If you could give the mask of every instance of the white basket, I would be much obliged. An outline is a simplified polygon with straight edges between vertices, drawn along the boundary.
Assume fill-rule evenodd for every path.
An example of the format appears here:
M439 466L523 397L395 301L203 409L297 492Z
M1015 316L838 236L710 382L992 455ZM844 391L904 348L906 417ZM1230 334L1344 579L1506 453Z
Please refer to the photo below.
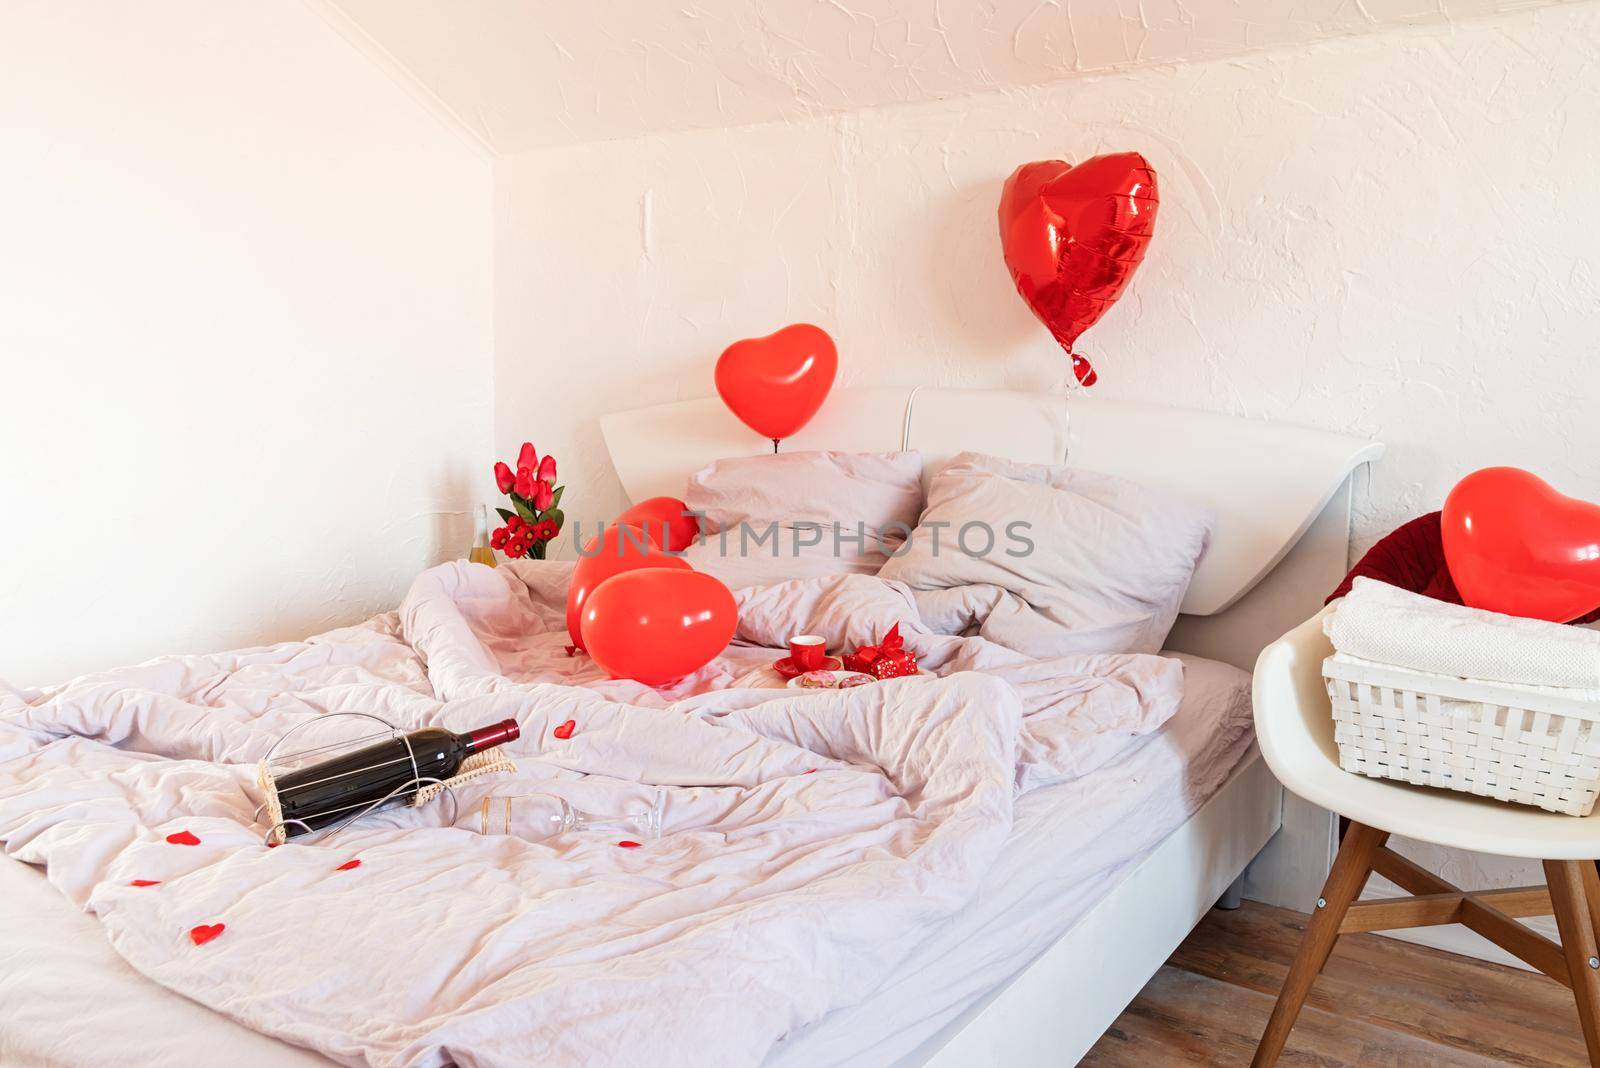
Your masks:
M1600 705L1510 688L1368 664L1353 664L1331 658L1324 661L1323 673L1332 705L1341 766L1345 771L1474 794L1576 816L1588 816L1600 794Z

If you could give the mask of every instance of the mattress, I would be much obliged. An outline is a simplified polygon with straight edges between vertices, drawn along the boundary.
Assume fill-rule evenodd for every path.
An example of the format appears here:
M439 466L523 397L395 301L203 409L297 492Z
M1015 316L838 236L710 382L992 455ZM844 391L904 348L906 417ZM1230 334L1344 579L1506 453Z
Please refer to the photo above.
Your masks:
M1250 746L1250 677L1226 664L1185 656L1185 695L1178 712L1164 727L1090 776L1021 796L1006 846L970 905L911 951L893 979L860 1004L837 1011L781 1042L767 1062L775 1068L822 1064L882 1065L907 1055L994 986L1019 970L1063 934L1145 856L1221 787ZM232 1067L329 1065L324 1057L253 1032L154 983L135 971L113 951L97 921L73 908L34 868L0 855L0 1044L0 1065L88 1068L127 1065L227 1063Z

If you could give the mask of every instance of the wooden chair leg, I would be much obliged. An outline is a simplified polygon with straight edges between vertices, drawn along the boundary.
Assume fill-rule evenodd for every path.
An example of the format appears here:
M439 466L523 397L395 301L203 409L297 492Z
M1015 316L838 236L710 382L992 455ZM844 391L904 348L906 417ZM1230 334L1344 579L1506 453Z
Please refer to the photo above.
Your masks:
M1586 1045L1591 1065L1600 1066L1600 947L1597 943L1596 917L1600 904L1600 879L1590 861L1544 861L1544 869Z
M1370 874L1377 853L1387 841L1389 834L1358 823L1350 822L1342 843L1254 1056L1251 1068L1267 1068L1277 1062L1304 1001L1333 949L1346 911L1362 890Z

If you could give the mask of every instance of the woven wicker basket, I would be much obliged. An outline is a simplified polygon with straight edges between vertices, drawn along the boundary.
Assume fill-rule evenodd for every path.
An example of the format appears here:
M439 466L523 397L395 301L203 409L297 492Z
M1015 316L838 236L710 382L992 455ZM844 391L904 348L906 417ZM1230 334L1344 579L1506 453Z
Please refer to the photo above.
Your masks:
M1322 669L1332 704L1341 767L1352 772L1474 794L1576 816L1588 816L1600 794L1600 704L1368 664L1353 664L1329 658Z

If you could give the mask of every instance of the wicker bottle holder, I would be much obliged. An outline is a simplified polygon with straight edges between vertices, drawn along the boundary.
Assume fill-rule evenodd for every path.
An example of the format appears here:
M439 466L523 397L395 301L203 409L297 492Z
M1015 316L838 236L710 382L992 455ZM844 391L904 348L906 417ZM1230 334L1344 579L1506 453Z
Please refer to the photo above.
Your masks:
M1327 658L1322 669L1332 706L1341 767L1351 772L1473 794L1576 816L1588 816L1600 794L1600 704L1455 678Z

